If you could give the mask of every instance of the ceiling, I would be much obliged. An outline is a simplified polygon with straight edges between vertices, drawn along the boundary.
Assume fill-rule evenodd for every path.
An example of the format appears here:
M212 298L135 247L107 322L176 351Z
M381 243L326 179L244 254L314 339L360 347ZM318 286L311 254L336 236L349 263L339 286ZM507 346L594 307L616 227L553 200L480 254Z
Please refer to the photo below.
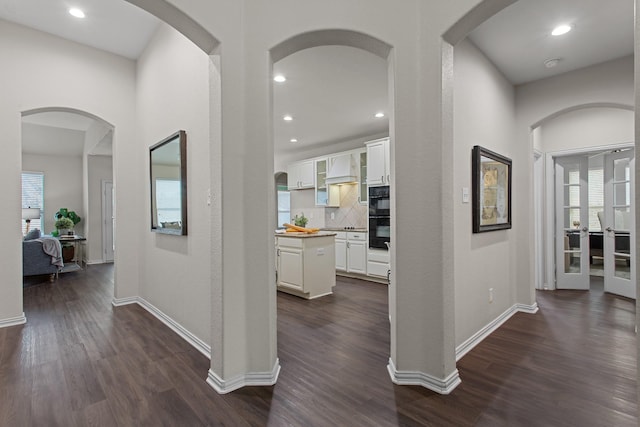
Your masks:
M634 28L634 0L520 0L489 19L470 34L470 38L501 71L510 82L516 85L548 77L633 54ZM573 29L567 34L555 37L550 34L554 27L561 24L573 25ZM550 59L559 59L557 66L552 68L546 68L544 62Z
M470 38L514 85L521 84L632 54L633 50L633 0L520 0L487 21L470 34ZM274 129L276 154L305 150L311 147L387 132L388 120L372 117L378 111L388 112L386 61L369 53L346 47L331 46L314 48L298 52L274 64L274 71L288 77L285 83L274 83ZM75 0L74 5L85 9L86 19L78 20L67 13L68 0L0 0L0 18L21 24L133 59L137 59L160 22L145 12L123 0ZM548 33L559 23L573 24L573 30L564 36L554 37ZM543 63L549 59L559 59L557 67L547 68ZM294 119L287 123L281 119L287 113ZM291 138L299 139L297 143L290 143ZM75 129L68 121L64 126Z

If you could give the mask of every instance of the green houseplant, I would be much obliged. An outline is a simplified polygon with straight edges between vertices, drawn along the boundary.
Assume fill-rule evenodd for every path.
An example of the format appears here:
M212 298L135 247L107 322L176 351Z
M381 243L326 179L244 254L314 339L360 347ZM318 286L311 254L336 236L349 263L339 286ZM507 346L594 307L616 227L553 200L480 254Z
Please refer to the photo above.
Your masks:
M73 221L70 219L65 217L61 217L55 221L55 226L58 231L63 230L73 229L74 225L75 225Z
M308 222L308 218L305 217L303 211L299 217L296 213L296 215L293 219L294 223L294 225L302 227L306 227L306 225Z

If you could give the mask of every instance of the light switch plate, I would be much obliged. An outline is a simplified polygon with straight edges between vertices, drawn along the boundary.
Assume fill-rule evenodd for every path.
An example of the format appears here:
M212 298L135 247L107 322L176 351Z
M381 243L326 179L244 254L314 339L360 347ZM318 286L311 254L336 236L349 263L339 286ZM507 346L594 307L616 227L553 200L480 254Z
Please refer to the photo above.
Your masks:
M469 203L469 188L467 187L463 187L462 190L462 203Z

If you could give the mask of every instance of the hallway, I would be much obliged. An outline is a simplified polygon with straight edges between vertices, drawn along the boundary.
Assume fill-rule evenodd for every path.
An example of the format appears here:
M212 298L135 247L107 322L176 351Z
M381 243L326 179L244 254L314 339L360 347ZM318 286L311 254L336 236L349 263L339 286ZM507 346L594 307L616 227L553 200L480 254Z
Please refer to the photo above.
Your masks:
M482 426L637 425L636 388L636 339L633 330L635 315L634 301L598 292L560 291L538 293L539 314L517 314L457 363L463 383L449 396L442 396L420 387L392 385L387 372L389 333L386 309L387 287L341 276L333 296L308 301L278 293L278 350L282 370L276 387L248 387L226 395L217 395L205 382L210 362L138 305L111 307L113 265L91 265L83 272L63 274L56 283L40 282L25 288L26 325L0 329L0 425L28 426L141 425L194 426L198 425L281 426Z

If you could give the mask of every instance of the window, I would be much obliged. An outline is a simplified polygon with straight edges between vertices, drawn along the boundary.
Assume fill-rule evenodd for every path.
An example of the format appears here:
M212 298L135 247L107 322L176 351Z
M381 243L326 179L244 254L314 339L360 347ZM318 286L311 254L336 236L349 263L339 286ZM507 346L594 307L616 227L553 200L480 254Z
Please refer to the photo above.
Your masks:
M589 230L594 231L602 231L600 221L597 214L600 212L604 211L604 172L602 167L595 168L590 168L588 172L588 189L589 211Z
M32 219L30 223L30 230L37 228L44 232L43 226L44 200L44 177L43 173L37 172L22 172L22 208L40 208L40 219ZM23 236L26 232L26 221L22 220L22 230Z
M182 220L181 213L181 180L156 179L156 196L158 225L167 222L179 222Z
M277 185L277 210L278 221L277 228L284 228L283 223L288 223L291 221L290 198L290 194L288 190L286 185Z

